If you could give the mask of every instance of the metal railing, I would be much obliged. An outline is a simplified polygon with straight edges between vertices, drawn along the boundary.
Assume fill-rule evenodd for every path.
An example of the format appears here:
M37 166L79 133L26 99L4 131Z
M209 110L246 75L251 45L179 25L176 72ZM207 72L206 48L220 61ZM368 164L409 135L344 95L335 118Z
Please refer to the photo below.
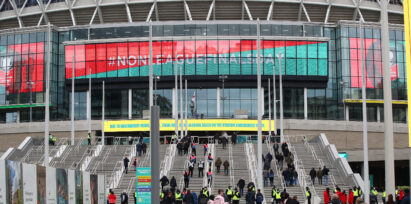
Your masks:
M279 165L275 157L275 154L273 149L270 145L270 143L266 143L268 149L271 155L273 155L274 159L273 158L274 162L275 168L274 168L276 172L277 176L280 181L281 187L283 189L285 189L285 185L284 182L285 184L284 178L283 178L278 166Z
M257 184L256 179L257 177L258 179L258 171L256 171L257 169L257 161L255 156L253 144L251 144L247 142L245 146L246 148L247 158L250 171L250 173L251 179L254 184ZM261 185L256 185L258 186L262 186L260 190L262 192L264 192L264 188L262 183ZM263 202L264 204L266 203L266 199L264 199ZM260 175L261 177L263 176L261 175Z
M291 139L289 135L285 135L285 137L284 138L287 143L289 151L293 154L294 158L294 164L295 168L298 173L298 178L301 190L304 194L305 196L306 191L306 187L308 187L312 190L311 195L312 193L312 197L314 197L318 196L316 191L315 190L315 189L311 182L307 182L306 178L307 179L309 180L309 175L306 175L303 162L300 160L299 159L295 149L291 143L292 139L293 139L294 142L297 142L299 137L305 138L305 136L303 135L295 136Z
M169 172L173 165L174 160L176 151L176 144L170 144L167 149L165 155L166 155L162 162L161 161L160 169L161 169L160 173L160 177L164 175L168 177Z
M229 158L230 162L228 163L232 164L230 166L230 185L232 186L236 186L234 178L234 167L233 169L234 163L232 151L232 143L229 143Z

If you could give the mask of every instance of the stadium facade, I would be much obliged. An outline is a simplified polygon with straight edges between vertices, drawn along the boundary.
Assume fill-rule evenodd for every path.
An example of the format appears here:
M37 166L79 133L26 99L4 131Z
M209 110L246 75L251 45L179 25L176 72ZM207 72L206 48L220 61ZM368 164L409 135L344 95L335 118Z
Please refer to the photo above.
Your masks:
M2 0L0 6L0 120L4 139L9 135L37 134L42 131L38 128L26 129L27 123L31 127L44 120L45 76L46 67L50 65L50 119L57 124L69 124L71 109L71 89L73 76L75 80L75 119L79 121L77 131L88 131L81 123L91 113L95 135L101 134L102 100L102 83L105 82L105 118L111 120L142 119L149 105L148 80L150 62L149 27L152 20L152 64L154 76L158 76L155 93L163 118L172 118L177 112L177 94L174 88L175 62L183 78L187 80L189 101L193 98L194 109L189 110L189 118L233 118L239 111L251 118L257 118L257 18L260 23L261 39L260 48L262 81L264 92L264 117L268 117L269 106L273 107L273 100L269 103L268 83L275 71L277 87L277 100L279 95L278 87L281 63L282 67L284 114L288 134L296 134L326 132L332 142L352 157L353 166L358 165L362 138L360 124L351 121L362 121L361 104L360 33L357 19L364 17L364 52L366 71L368 118L372 139L370 147L377 152L370 160L381 161L383 126L383 109L382 72L379 17L380 9L378 1L365 1L300 0L187 1L79 0L70 1L52 0ZM390 59L396 143L396 153L400 154L408 144L407 127L407 105L405 47L403 20L403 10L401 1L391 1L388 9L390 25ZM51 62L47 61L48 23L51 23ZM89 82L90 73L92 86L91 97L91 111L87 111ZM67 126L60 130L62 136L67 136ZM375 173L381 168L379 163L375 163Z

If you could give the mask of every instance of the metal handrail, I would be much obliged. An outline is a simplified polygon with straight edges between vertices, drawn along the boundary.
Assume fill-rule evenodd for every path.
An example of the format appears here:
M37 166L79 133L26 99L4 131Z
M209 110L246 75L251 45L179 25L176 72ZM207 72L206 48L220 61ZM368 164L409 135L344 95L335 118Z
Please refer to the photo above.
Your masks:
M258 176L258 172L256 171L257 167L257 163L255 155L254 150L253 144L247 143L246 142L247 153L247 157L249 160L249 164L251 177L254 184L257 184L256 179ZM264 192L264 188L262 184L261 186L262 186L260 190L262 192ZM263 202L263 204L266 204L266 199L264 199Z
M280 181L282 189L285 189L285 184L283 183L285 183L284 179L281 174L281 173L278 168L279 168L277 164L277 161L274 157L274 161L275 169L276 173ZM272 147L271 149L270 143L267 143L267 147L271 155L273 155L275 158L275 154L274 152Z
M234 176L234 170L233 165L234 167L233 163L234 165L232 150L232 145L233 144L229 143L229 155L230 165L231 163L230 168L230 182L231 186L237 186L235 185Z

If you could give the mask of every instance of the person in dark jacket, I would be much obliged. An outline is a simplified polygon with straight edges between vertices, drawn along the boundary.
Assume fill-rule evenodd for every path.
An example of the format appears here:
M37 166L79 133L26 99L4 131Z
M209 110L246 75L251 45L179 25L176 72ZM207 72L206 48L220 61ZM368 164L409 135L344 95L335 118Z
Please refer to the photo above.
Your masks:
M256 200L256 204L262 204L262 203L264 199L263 193L262 195L260 188L259 190L258 188L257 192L255 200Z
M279 153L279 146L278 142L275 142L273 146L275 156L276 155L280 154Z
M173 175L170 181L170 182L171 191L174 195L176 187L177 186L175 177Z
M247 188L250 192L250 190L255 192L255 184L253 182L249 182L247 185Z
M239 189L240 196L243 196L243 191L245 184L245 180L242 178L238 181L237 186Z
M160 180L161 184L161 190L163 190L164 186L168 185L169 183L169 182L168 178L164 175Z
M123 192L120 197L121 199L121 204L128 204L128 196L126 192Z
M143 154L146 154L147 148L147 144L144 142L142 142L142 150Z
M254 204L255 202L255 192L251 190L248 190L248 191L245 198L246 202L246 204Z
M181 156L182 156L182 152L183 146L180 140L177 145L178 155Z
M310 172L310 175L313 186L315 184L315 180L317 173L313 167Z
M284 158L282 154L280 153L276 155L276 157L278 164L279 169L282 170L283 168L283 162Z
M190 178L189 173L190 175L189 171L185 171L184 174L184 188L188 188L189 186L189 182Z
M176 203L174 195L174 193L170 192L168 192L168 194L165 198L163 203L166 204L174 204Z
M405 189L404 192L405 196L403 198L401 202L401 204L409 204L410 202L410 190L409 189Z
M208 197L202 193L200 193L200 196L198 198L198 204L207 204L208 202Z
M194 204L194 198L190 190L187 190L187 192L184 197L183 200L185 204Z
M124 168L126 175L128 172L128 165L130 161L126 156L123 161L124 166L125 170Z
M141 143L139 143L136 145L136 149L139 157L141 156Z

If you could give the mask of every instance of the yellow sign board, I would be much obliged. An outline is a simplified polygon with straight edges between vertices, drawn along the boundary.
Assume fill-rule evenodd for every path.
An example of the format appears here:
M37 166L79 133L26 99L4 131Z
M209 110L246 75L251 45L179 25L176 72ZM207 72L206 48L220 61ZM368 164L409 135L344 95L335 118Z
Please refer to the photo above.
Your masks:
M408 115L411 116L411 106L410 102L411 92L411 49L410 45L411 41L411 28L410 24L411 18L410 14L411 15L410 11L411 7L409 0L404 0L403 3L404 15L403 13L404 19L404 30L406 50L406 65L407 81L407 85L408 105ZM409 122L409 147L411 147L411 130L410 119Z
M384 100L373 100L367 99L366 102L368 104L383 104L384 102ZM344 101L347 103L362 103L362 99L345 99ZM393 104L403 104L405 105L409 103L406 101L393 100L392 103Z
M187 119L188 131L258 131L258 120L240 119ZM104 121L104 132L131 132L146 131L150 131L150 120L115 120L111 121ZM175 131L175 119L160 119L160 131ZM269 120L262 120L262 131L269 131ZM179 119L178 124L179 130L181 130L181 122ZM274 122L272 119L271 126L272 130L274 130ZM183 127L185 130L185 121L183 121Z

